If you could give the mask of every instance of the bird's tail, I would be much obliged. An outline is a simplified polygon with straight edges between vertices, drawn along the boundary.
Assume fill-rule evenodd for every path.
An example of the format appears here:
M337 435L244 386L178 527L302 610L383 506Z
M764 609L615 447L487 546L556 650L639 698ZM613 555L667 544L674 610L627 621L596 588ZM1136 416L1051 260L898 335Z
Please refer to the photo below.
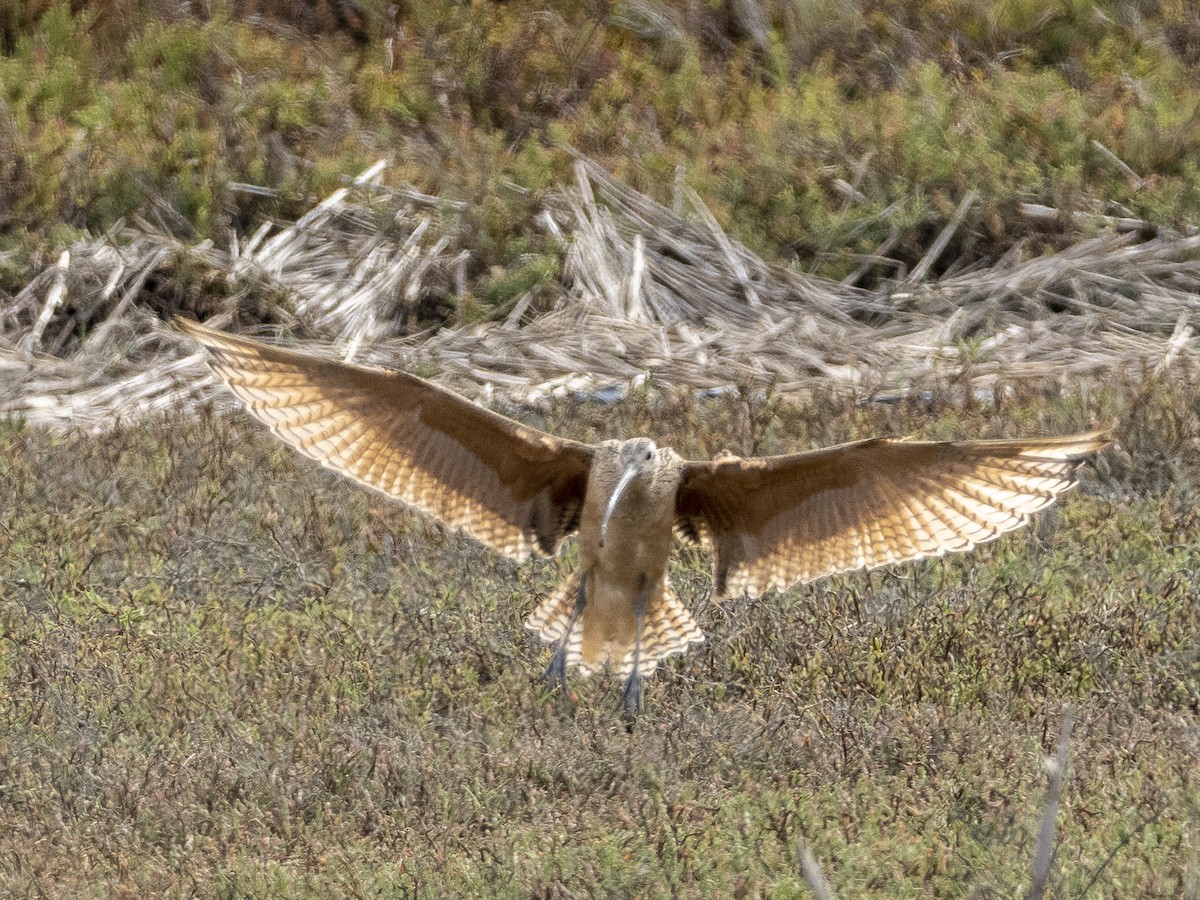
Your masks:
M661 600L648 609L643 624L638 669L642 675L652 675L660 661L671 655L683 653L692 645L704 642L703 633L686 607L674 592L669 583L664 583ZM634 646L628 646L618 665L617 658L620 654L614 654L610 659L614 672L621 677L627 677L632 671L635 659Z
M570 623L576 607L582 573L577 569L559 583L553 591L526 620L525 629L545 642L553 644L562 640ZM565 657L567 669L579 663L581 656L583 628L581 622L577 621L568 642Z
M671 655L685 652L689 646L704 641L703 633L686 607L667 583L663 587L662 597L651 601L643 622L640 649L637 653L639 674L649 676L656 670L659 661ZM585 658L583 653L585 632L589 627L600 627L602 623L590 623L586 606L572 629L565 650L565 662L568 669L576 667L582 675L592 674L607 665L615 676L626 677L632 672L635 659L635 645L631 634L627 640L589 641L592 645L601 647L599 656ZM581 574L577 569L557 587L539 606L526 622L525 629L548 643L560 642L566 633L578 600Z

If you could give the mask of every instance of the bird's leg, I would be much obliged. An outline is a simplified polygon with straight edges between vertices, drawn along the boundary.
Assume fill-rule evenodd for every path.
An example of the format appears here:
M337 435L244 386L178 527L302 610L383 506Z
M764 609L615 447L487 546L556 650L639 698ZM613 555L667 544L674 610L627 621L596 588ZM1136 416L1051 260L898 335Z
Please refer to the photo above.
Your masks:
M643 626L650 590L650 580L643 575L635 603L636 625L632 668L623 688L621 698L626 711L630 717L635 717L643 710L643 694L644 678L640 670L640 657Z
M568 645L575 627L583 611L586 600L586 591L587 573L583 573L580 578L579 586L574 607L562 637L557 643L549 663L542 677L542 681L549 685L562 684L565 690L566 682L566 660Z

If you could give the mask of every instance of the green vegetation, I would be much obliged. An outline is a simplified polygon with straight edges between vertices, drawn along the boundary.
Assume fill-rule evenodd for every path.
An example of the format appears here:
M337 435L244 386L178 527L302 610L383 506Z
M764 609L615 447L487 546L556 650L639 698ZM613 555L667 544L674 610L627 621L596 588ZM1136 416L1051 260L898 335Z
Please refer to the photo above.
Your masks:
M653 680L644 717L627 729L611 679L577 680L563 697L536 681L547 655L522 633L523 617L556 580L555 562L516 567L298 458L240 416L161 421L95 434L54 433L0 422L0 894L7 896L805 896L795 850L806 843L840 896L1013 897L1027 887L1046 773L1064 706L1078 711L1060 817L1053 895L1178 896L1200 883L1200 514L1200 386L1182 354L1163 381L998 394L1002 405L858 404L825 396L800 409L770 399L670 402L648 386L617 407L554 407L533 423L580 438L648 433L692 455L777 452L887 432L941 437L1049 434L1114 424L1121 443L1090 468L1083 488L1028 529L969 555L821 582L756 604L707 604L707 560L685 548L671 574L710 639ZM451 201L443 213L465 219L468 294L437 313L480 319L560 276L562 248L534 224L552 187L571 178L571 146L668 204L680 170L723 226L764 257L841 278L882 247L896 265L875 264L864 284L919 261L970 191L979 199L934 271L1064 246L1093 219L1030 220L1021 203L1134 217L1171 229L1200 222L1200 16L1183 0L664 0L567 0L561 3L356 0L34 0L0 5L0 307L67 242L137 215L178 235L228 245L273 217L291 219L379 157L393 161L388 177ZM168 313L229 287L181 258L136 300ZM270 322L273 296L242 315Z
M581 438L652 432L695 456L730 448L769 453L878 433L989 436L1064 432L1113 422L1124 442L1088 469L1084 487L1030 528L968 555L823 582L754 604L708 605L706 560L684 551L671 575L710 638L651 682L646 715L627 731L612 680L574 681L569 699L536 682L547 653L523 636L521 619L557 578L550 562L519 569L294 455L241 416L157 423L95 436L0 427L0 894L54 897L149 896L806 896L795 848L807 842L840 896L1015 897L1028 882L1045 775L1065 703L1079 711L1058 832L1054 896L1178 896L1197 869L1198 788L1195 751L1200 698L1200 542L1197 384L1185 381L1046 401L1035 393L1008 399L1002 409L868 405L819 398L804 409L767 401L671 402L648 390L619 407L554 408L538 424Z
M1200 219L1200 22L1190 4L1179 2L986 2L979 0L844 2L809 0L690 3L649 0L479 3L346 0L164 3L153 0L39 1L0 10L0 247L34 258L76 229L98 232L136 211L222 243L268 216L295 216L339 181L384 155L397 160L393 176L439 196L466 201L476 222L472 277L552 249L530 223L547 186L570 177L569 143L637 186L669 200L677 165L728 229L764 255L840 277L856 265L849 254L874 251L887 241L890 255L911 267L970 189L979 192L979 210L945 262L994 259L1033 228L1019 213L1020 201L1132 215L1169 227ZM1060 245L1079 225L1055 224L1034 232L1034 245ZM273 200L229 188L238 181L280 190ZM19 285L20 265L5 284Z

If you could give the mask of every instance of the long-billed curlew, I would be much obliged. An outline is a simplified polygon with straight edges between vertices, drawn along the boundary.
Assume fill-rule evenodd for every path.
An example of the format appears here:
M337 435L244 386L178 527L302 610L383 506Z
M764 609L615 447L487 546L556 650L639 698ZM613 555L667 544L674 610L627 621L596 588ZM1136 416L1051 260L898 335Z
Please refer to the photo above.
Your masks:
M1075 473L1084 458L1109 443L1103 431L1049 439L927 442L880 437L792 455L745 459L727 456L711 461L689 461L645 438L587 444L559 438L493 413L413 375L387 369L344 364L218 332L191 321L176 318L174 326L210 350L209 364L247 408L280 438L321 463L466 532L494 550L520 561L535 553L553 555L565 537L578 531L579 565L528 618L527 629L555 647L546 676L562 680L572 666L587 674L606 665L626 679L622 699L631 714L641 709L643 680L666 657L704 639L699 627L667 583L666 570L674 535L706 544L713 554L713 597L758 595L834 574L968 549L1017 528L1076 482Z

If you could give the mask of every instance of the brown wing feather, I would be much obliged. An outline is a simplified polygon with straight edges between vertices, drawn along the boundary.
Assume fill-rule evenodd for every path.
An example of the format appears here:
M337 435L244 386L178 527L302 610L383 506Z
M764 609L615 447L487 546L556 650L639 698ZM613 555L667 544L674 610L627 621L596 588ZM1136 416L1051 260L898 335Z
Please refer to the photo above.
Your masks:
M724 458L711 462L687 462L677 497L677 532L700 535L714 552L714 596L756 595L836 573L965 550L1024 525L1032 513L1044 507L1076 483L1075 473L1084 458L1110 442L1102 431L1069 437L1026 441L925 442L878 438L802 454L759 459Z
M209 364L239 399L281 439L326 466L460 528L497 551L521 560L538 550L552 554L560 540L576 528L593 451L588 445L557 438L495 414L414 376L397 371L344 364L218 332L188 320L175 319L174 327L203 344L211 353Z

